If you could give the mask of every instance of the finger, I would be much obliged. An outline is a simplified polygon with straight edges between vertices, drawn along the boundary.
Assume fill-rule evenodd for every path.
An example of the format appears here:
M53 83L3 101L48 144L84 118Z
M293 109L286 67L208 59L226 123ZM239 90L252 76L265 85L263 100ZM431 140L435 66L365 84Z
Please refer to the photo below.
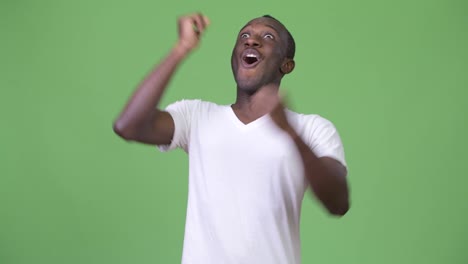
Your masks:
M186 16L179 18L178 22L179 26L179 29L183 31L185 29L188 27L194 27L194 23L192 18L189 16Z
M197 17L198 17L201 24L202 30L201 28L202 32L205 30L205 29L207 25L205 21L204 17L202 13L197 13Z
M197 24L201 25L199 26L199 30L201 34L202 33L206 30L206 28L210 23L210 21L206 15L205 17L202 13L198 13L195 15L196 17Z
M200 34L200 30L196 20L195 19L191 19L191 25L193 30L196 34L198 37Z
M204 29L202 18L198 15L194 15L190 18L192 18L193 26L194 24L194 29L197 34L197 35L201 35L203 33Z
M205 24L205 27L210 25L211 23L211 22L207 16L203 16L203 20Z

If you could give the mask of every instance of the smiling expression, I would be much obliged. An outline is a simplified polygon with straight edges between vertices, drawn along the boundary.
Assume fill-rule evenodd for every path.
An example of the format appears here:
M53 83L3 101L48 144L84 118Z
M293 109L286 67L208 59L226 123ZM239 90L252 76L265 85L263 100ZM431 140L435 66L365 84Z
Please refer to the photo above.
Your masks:
M287 43L287 31L282 24L271 18L265 17L261 17L252 20L245 26L241 29L232 53L231 64L235 80L239 89L253 93L263 86L273 83L278 85L285 73L281 70L285 62L293 60L286 57Z

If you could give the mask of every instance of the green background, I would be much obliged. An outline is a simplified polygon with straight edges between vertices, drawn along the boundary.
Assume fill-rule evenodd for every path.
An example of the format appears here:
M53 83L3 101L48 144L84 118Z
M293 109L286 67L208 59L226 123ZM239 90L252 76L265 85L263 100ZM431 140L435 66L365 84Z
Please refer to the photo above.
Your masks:
M223 104L234 102L235 88L230 67L230 55L238 30L251 18L269 13L283 22L295 37L297 45L296 70L282 82L294 110L307 113L318 113L334 122L344 141L352 193L352 209L341 219L328 216L309 194L304 200L301 227L303 263L468 263L468 206L466 162L467 158L468 18L468 4L465 0L391 1L237 1L63 1L1 0L0 5L0 86L0 156L0 264L111 263L180 263L187 193L187 156L180 150L165 154L152 147L123 141L112 132L112 124L132 91L144 76L172 47L177 38L176 17L186 13L202 10L213 21L199 49L180 67L163 100L163 106L181 98L199 98Z

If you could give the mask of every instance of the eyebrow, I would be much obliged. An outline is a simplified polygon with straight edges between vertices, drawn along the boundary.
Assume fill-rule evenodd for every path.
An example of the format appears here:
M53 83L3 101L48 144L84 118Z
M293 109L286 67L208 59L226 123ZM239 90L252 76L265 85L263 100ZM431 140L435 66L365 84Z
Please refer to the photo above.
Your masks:
M273 29L275 32L276 33L279 35L280 35L279 31L277 30L278 29L273 26L269 25L264 25L266 26Z
M274 30L277 35L280 36L281 36L280 31L279 33L278 29L273 26L268 24L264 24L264 26L268 27ZM247 24L247 25L243 27L240 31L240 32L244 31L247 27L253 25L251 24Z

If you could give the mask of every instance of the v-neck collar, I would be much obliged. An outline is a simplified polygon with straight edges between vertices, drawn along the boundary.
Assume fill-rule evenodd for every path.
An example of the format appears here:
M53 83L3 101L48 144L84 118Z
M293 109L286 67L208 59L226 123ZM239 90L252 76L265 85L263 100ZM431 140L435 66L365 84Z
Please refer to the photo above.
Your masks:
M248 123L244 123L239 119L231 105L226 106L226 110L228 113L229 118L232 120L235 125L241 129L252 129L258 127L266 122L271 119L270 115L266 114Z

